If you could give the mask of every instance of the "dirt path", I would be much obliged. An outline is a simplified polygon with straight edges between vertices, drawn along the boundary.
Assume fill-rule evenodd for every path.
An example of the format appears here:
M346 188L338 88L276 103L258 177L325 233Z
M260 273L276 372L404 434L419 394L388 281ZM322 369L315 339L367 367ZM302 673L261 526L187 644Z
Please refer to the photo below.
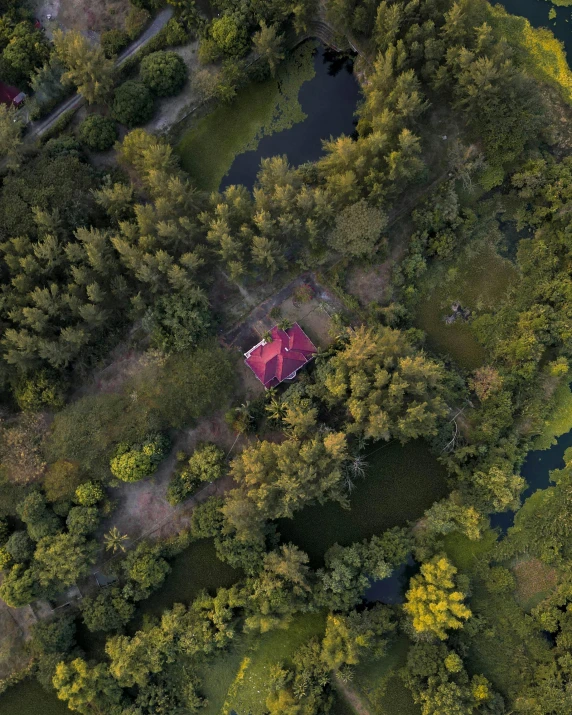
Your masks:
M371 712L358 695L348 684L343 682L337 675L336 677L336 687L356 714L357 715L371 715Z

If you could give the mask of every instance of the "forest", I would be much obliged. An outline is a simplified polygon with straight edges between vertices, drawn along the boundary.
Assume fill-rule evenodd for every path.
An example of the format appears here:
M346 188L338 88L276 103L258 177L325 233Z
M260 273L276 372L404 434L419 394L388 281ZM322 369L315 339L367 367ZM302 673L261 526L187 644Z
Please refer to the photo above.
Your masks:
M572 76L563 46L552 34L481 0L129 0L124 28L73 29L38 22L35 6L22 0L0 0L0 84L26 93L24 106L0 103L0 713L26 715L46 699L45 715L458 715L561 715L572 712L572 639L565 629L572 609ZM258 148L265 131L239 134L249 99L268 93L267 133L276 137L307 116L295 104L318 61L316 38L329 46L343 67L350 68L359 91L353 133L324 137L319 160L294 165L285 154L261 156L252 188L234 183L213 191L197 175L203 162L218 161L211 117L241 136L233 155ZM243 362L245 349L299 323L317 346L313 358L294 379L265 390ZM175 106L179 114L163 132L155 129ZM185 152L202 152L188 172ZM532 473L546 470L543 486Z

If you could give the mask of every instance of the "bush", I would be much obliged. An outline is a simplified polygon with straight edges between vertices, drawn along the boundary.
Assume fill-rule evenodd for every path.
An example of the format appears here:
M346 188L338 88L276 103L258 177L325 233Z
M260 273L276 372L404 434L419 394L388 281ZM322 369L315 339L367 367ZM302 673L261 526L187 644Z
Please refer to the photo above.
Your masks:
M119 54L130 42L130 36L125 30L113 29L106 32L102 33L100 42L106 57L111 58Z
M89 507L94 506L106 496L103 487L98 482L89 481L82 484L75 490L75 500L79 505Z
M167 491L167 499L173 505L179 503L205 483L211 483L223 475L226 471L225 456L223 451L214 444L205 444L197 447L184 467L176 472L173 476Z
M118 87L115 93L113 105L113 115L120 122L128 127L134 127L147 122L152 118L154 111L154 100L150 92L144 84L135 80L128 80Z
M249 48L248 35L246 26L244 22L239 22L235 17L228 15L224 15L213 22L211 26L211 34L214 41L223 53L231 57L242 57L248 52Z
M213 63L220 59L222 53L216 42L211 38L206 37L202 39L199 46L198 55L199 62L204 65Z
M82 142L92 151L105 151L110 149L113 145L117 138L117 129L115 123L112 119L96 114L91 114L82 123L79 130L79 135Z
M208 301L188 294L173 293L157 299L144 317L143 328L149 332L153 344L166 352L182 352L196 347L199 339L205 336L211 325L211 318L208 308Z
M45 370L40 370L31 377L21 380L15 388L14 393L15 398L18 405L22 411L27 411L36 412L46 408L53 408L58 409L62 407L64 403L64 398L61 383L52 376ZM54 149L53 143L57 140L51 140L52 146L45 149ZM77 143L72 139L74 145L73 149L75 152Z
M35 548L35 544L25 531L15 531L10 537L5 545L5 549L15 562L20 563L28 561L32 558Z
M117 449L116 456L110 461L110 468L113 475L122 481L131 482L137 481L154 473L157 467L166 455L170 446L170 440L162 435L154 435L148 437L143 443L135 445L120 444Z
M180 56L174 52L159 51L149 55L142 60L140 72L143 83L155 94L160 97L164 97L176 94L181 90L187 78L187 68L184 62Z

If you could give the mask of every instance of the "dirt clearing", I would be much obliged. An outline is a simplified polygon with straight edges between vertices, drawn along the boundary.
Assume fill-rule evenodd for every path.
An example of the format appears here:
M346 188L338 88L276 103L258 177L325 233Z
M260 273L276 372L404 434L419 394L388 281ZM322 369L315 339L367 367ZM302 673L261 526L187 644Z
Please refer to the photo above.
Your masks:
M130 9L129 0L80 0L44 0L33 3L32 9L36 17L41 21L49 35L56 29L77 30L95 39L102 33L111 29L124 29L125 21Z

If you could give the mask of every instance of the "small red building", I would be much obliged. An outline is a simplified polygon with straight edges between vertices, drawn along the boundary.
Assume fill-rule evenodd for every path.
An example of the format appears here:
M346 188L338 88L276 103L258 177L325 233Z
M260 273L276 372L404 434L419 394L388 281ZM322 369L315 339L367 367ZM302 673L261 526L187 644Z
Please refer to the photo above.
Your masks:
M312 360L318 350L297 323L286 330L282 330L275 326L270 333L272 340L268 342L264 339L245 353L245 361L266 389L276 386L285 380L290 380L294 378L299 370Z
M26 94L18 89L10 86L0 81L0 103L10 105L19 106L23 102L26 97Z

